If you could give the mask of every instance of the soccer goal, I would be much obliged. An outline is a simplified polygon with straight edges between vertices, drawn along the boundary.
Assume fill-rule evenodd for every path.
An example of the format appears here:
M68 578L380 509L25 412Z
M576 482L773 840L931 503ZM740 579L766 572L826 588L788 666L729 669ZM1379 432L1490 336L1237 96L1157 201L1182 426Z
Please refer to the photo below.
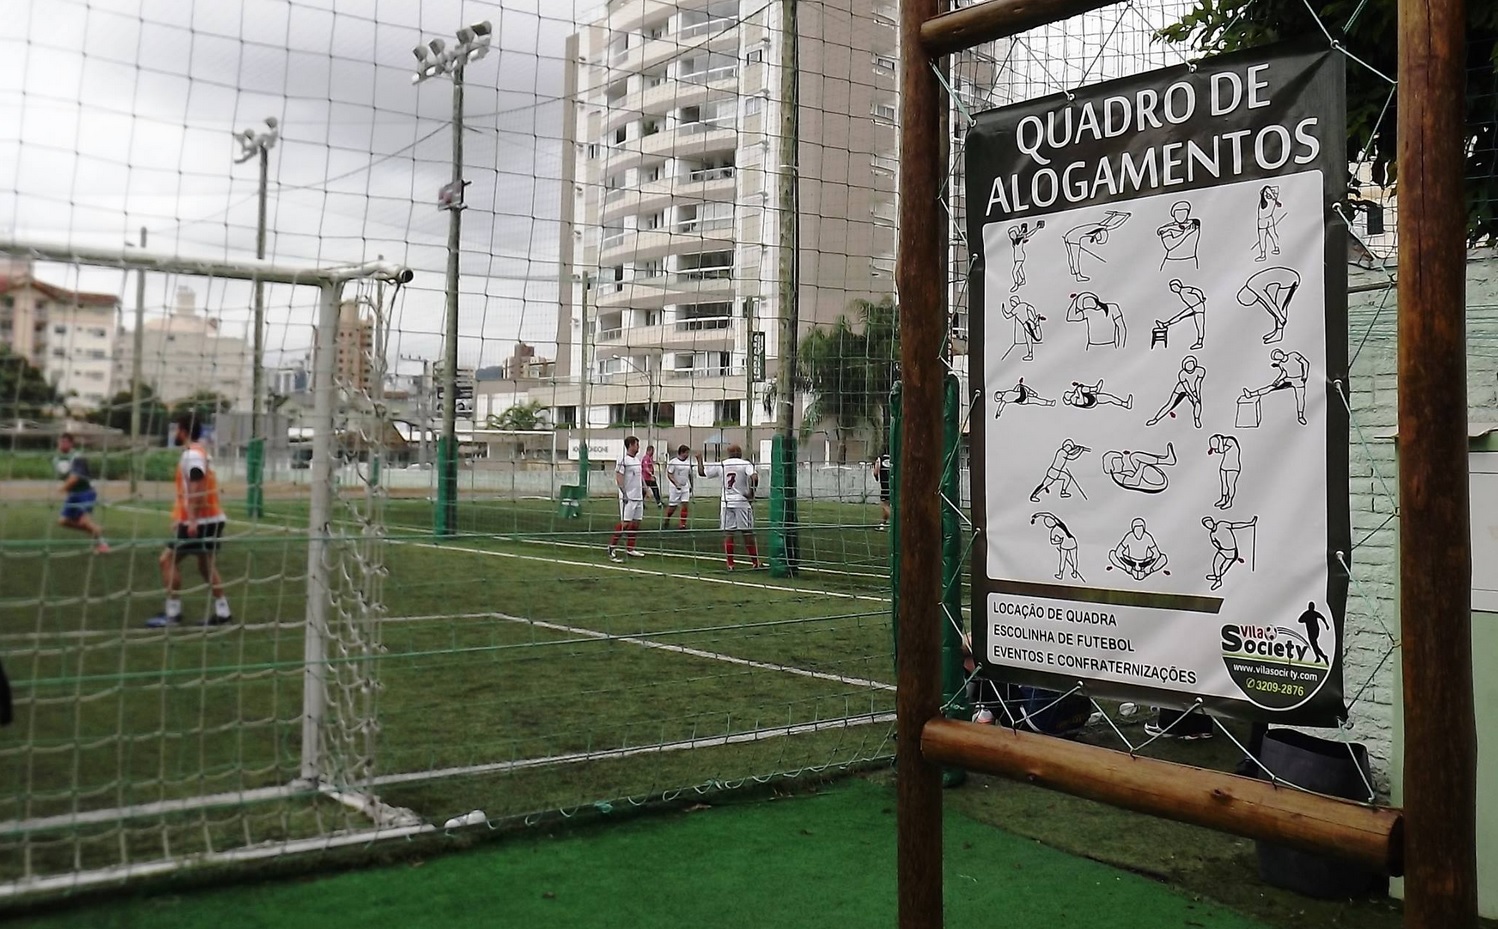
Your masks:
M279 261L230 261L0 238L0 259L8 261L7 322L33 339L5 355L5 449L0 454L0 654L14 687L15 721L0 740L0 897L79 888L206 863L240 861L418 832L430 827L373 795L385 563L380 481L384 420L379 368L389 308L412 273L398 264L300 265ZM179 499L175 418L185 411L217 434L187 436L214 450L212 467L227 522L208 572L195 539L169 538ZM247 334L272 304L280 356L309 359L294 371L272 365L274 375L305 378L312 403L290 427L281 411L245 401L249 383L261 384L266 358ZM134 290L133 354L97 379L90 339L112 337ZM248 482L288 488L287 502L256 520L240 505ZM155 616L162 598L161 565L175 559L183 575L177 614ZM49 456L65 486L89 488L47 501L30 471ZM259 475L242 473L243 449L270 438ZM91 386L112 378L118 389L112 398L89 396ZM162 556L172 543L195 556Z

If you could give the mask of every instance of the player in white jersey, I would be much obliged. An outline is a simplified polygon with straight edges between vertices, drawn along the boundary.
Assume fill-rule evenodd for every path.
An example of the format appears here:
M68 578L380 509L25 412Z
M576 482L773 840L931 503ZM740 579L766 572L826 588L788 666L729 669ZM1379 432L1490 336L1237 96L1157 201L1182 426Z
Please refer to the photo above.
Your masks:
M668 460L665 467L668 489L667 505L662 521L661 529L666 529L679 507L680 513L679 530L685 530L687 526L689 506L692 492L691 481L692 464L688 457L689 447L683 444L677 448L676 455Z
M627 534L626 554L633 557L643 557L643 553L636 550L637 535L643 514L643 493L644 487L641 463L638 457L639 441L636 436L628 436L624 441L624 454L616 463L615 478L619 494L620 517L609 543L608 554L612 561L623 561L617 546L621 534Z
M698 475L705 477L722 477L722 503L720 513L720 523L724 536L724 548L728 570L734 570L734 533L739 532L743 535L747 550L753 562L753 569L761 568L754 532L752 504L758 480L754 464L742 458L742 448L733 443L727 449L729 457L720 463L705 466L700 452L696 457Z

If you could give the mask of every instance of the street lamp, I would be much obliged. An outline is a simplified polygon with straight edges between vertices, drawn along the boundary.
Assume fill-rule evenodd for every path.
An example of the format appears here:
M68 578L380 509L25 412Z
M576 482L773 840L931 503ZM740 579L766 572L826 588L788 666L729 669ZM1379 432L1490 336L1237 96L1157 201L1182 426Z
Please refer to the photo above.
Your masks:
M263 473L265 450L264 435L264 299L262 283L257 277L254 282L254 315L251 436L247 454L247 509L250 518L259 519L263 513ZM234 163L242 164L259 155L258 215L256 249L257 260L265 258L267 219L268 162L269 151L279 139L279 123L275 117L266 117L264 129L247 128L234 135L242 150Z
M450 49L442 39L433 39L425 45L417 45L412 51L419 64L412 78L412 84L443 76L451 77L453 88L452 145L452 172L450 182L439 191L438 207L450 212L446 282L446 325L444 363L443 434L439 444L435 530L438 535L451 535L457 531L457 450L456 423L458 336L458 302L461 213L464 208L463 151L463 78L466 65L485 56L491 46L492 26L488 20L458 29L455 44Z
M653 372L648 366L642 367L631 358L616 353L612 355L613 360L621 361L646 377L647 383L647 415L648 416L646 446L654 446L654 435L656 415L656 401L657 383Z

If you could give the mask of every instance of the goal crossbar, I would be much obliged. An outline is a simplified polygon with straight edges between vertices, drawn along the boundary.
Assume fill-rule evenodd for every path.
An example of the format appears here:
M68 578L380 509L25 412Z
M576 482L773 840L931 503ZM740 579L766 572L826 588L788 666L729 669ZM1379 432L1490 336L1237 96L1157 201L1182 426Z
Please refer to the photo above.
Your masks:
M414 274L406 265L383 261L322 265L249 258L232 260L190 256L126 247L110 248L0 236L0 253L24 256L40 261L115 267L123 269L185 274L268 283L321 286L334 285L360 279L370 279L398 283L408 283Z

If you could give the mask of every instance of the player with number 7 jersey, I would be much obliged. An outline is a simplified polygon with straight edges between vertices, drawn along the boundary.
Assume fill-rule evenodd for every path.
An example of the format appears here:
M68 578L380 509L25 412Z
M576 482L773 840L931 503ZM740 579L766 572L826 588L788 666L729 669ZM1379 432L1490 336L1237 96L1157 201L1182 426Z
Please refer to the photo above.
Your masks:
M720 512L720 525L724 535L724 549L728 571L734 570L735 532L742 534L754 569L761 568L754 532L752 504L757 486L758 478L754 465L742 457L742 448L733 443L727 449L729 457L720 463L705 466L700 452L696 457L698 474L703 477L719 477L722 481L722 500Z

